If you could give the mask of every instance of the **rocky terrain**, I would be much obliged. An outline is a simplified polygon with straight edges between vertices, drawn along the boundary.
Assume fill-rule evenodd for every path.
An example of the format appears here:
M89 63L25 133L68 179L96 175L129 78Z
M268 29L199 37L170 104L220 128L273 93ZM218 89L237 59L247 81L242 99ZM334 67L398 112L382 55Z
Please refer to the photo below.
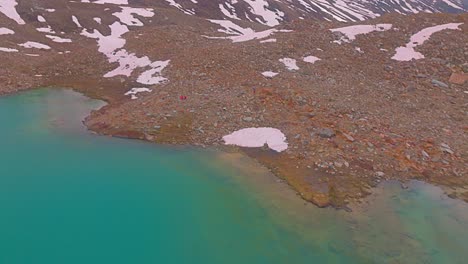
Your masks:
M468 16L460 1L410 1L397 5L395 1L329 1L216 1L188 0L184 1L114 0L83 1L47 0L0 0L0 95L40 87L71 87L90 96L106 100L109 104L89 117L86 122L89 128L103 134L142 139L159 143L213 146L229 151L243 151L269 168L294 188L305 199L319 206L342 207L367 195L377 183L389 179L407 180L417 179L443 186L451 196L468 200L468 118ZM243 128L274 128L281 147L275 148L268 132L256 136L256 148L246 148L227 145L226 136ZM453 12L432 14L419 11Z

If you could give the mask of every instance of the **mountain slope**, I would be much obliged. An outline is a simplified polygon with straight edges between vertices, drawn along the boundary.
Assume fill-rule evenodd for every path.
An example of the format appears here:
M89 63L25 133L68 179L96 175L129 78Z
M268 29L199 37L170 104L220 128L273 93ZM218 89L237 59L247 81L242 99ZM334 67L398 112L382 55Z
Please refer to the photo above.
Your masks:
M208 18L225 19L239 19L262 23L271 26L275 26L284 21L289 21L300 18L303 19L312 18L322 20L334 20L343 22L356 21L372 18L388 13L396 12L402 14L410 14L422 12L437 13L437 12L460 13L466 11L461 0L347 0L195 0L166 0L167 4L189 15L196 15ZM145 4L151 4L153 1L146 1Z

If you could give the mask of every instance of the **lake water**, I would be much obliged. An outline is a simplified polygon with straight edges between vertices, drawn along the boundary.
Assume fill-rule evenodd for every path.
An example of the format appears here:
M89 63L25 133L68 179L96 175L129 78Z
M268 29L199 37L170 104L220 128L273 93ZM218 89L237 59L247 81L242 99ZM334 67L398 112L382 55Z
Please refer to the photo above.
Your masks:
M68 90L43 89L0 98L0 263L13 264L176 263L451 263L466 263L468 256L468 206L464 202L447 198L440 189L420 182L411 182L408 189L401 189L398 183L385 183L377 189L373 195L351 213L329 209L319 209L300 200L291 189L250 159L240 154L193 148L161 146L137 141L98 136L86 131L80 120L92 110L101 107L102 103Z

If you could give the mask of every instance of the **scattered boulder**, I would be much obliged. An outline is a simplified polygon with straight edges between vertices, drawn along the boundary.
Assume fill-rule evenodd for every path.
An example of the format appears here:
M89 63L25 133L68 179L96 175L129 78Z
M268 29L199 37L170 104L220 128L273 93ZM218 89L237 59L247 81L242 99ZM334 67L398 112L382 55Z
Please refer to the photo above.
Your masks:
M374 174L378 177L382 177L386 174L385 173L381 171L378 171Z
M352 136L346 133L342 133L342 134L345 138L351 142L354 142L355 140Z
M464 73L468 73L468 63L464 63L462 66L462 69Z
M430 156L426 151L422 150L421 153L425 159L430 159Z
M449 82L453 84L461 85L466 84L464 83L468 81L468 73L463 73L453 72L449 79Z
M389 72L392 71L393 71L393 67L389 65L385 65L384 67L385 71Z
M417 74L416 77L420 79L422 79L427 78L427 75L423 74Z
M335 132L331 129L327 128L320 128L317 132L318 136L319 136L323 138L331 138L336 136Z
M450 155L454 154L454 152L447 144L443 143L441 143L440 146L441 151L446 152L444 153L452 154Z
M433 85L441 88L449 88L449 87L446 83L439 81L435 79L432 79L431 82Z

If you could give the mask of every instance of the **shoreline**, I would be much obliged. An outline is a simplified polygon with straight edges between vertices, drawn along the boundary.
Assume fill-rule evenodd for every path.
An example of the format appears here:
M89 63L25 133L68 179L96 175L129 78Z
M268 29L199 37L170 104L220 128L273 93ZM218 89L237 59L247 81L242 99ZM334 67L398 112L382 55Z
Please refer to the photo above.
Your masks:
M211 145L207 145L194 142L184 143L177 143L162 141L157 141L157 139L152 137L149 138L144 134L137 131L121 131L114 134L107 134L105 129L96 129L89 127L86 121L91 116L87 116L84 122L88 130L92 131L100 135L127 139L138 140L155 144L174 146L184 146L197 147L205 149L212 149L216 151L220 151L226 153L237 153L245 156L251 159L263 168L267 170L279 180L284 182L304 201L311 203L320 208L331 207L338 209L350 210L349 205L361 203L363 199L368 197L382 184L386 182L398 181L402 189L407 188L407 183L415 180L419 180L427 184L439 187L452 199L457 199L468 202L468 197L459 196L461 192L468 192L468 187L451 186L439 185L429 181L424 181L424 179L394 179L390 178L377 181L366 185L365 189L361 189L362 193L351 199L333 201L332 199L344 199L339 197L330 197L325 193L308 188L307 183L290 181L287 177L295 177L290 175L296 172L288 172L283 168L279 167L275 162L279 162L282 158L280 154L264 147L260 148L251 148L217 144ZM458 196L453 194L458 192Z
M225 153L235 153L247 157L269 172L275 177L286 184L299 198L320 208L330 207L347 211L351 211L368 198L372 196L379 186L387 182L398 181L402 189L407 188L407 184L413 180L420 181L427 184L441 188L448 197L466 202L468 202L468 187L464 186L438 184L418 178L414 179L396 179L390 178L372 182L364 185L364 188L358 188L361 192L352 198L334 197L325 191L314 189L318 186L312 186L306 182L296 181L296 175L301 174L290 160L283 160L282 155L265 148L248 148L218 144L210 145L200 144L195 142L179 143L159 141L155 138L148 138L145 134L138 131L127 130L123 130L113 134L106 133L107 130L89 126L88 122L92 115L99 112L104 111L106 107L111 106L111 102L104 100L95 94L90 94L78 88L68 87L48 86L50 87L39 87L26 89L1 95L0 96L13 96L19 93L26 93L34 90L47 89L63 89L73 91L91 99L99 100L105 103L102 107L94 110L84 116L81 122L87 131L101 136L105 136L142 141L149 143L163 145L178 147L193 147L218 151ZM316 170L317 174L325 172Z
M401 189L407 189L409 184L414 181L418 181L441 189L448 198L468 202L468 197L463 197L462 194L468 192L468 188L461 186L452 186L440 185L422 180L414 179L408 179L404 180L398 179L386 179L378 182L373 185L367 185L366 191L353 199L350 199L344 202L331 201L329 197L320 192L315 191L311 189L302 189L302 187L308 186L297 182L290 182L287 177L290 177L291 171L284 174L284 169L274 164L281 158L279 154L266 148L247 148L234 146L224 145L182 144L177 144L165 142L159 142L147 139L142 135L135 137L139 133L118 133L114 135L102 133L98 130L92 129L87 125L87 121L93 112L98 112L110 104L98 97L92 97L78 89L67 87L38 87L0 95L0 97L13 96L23 93L48 89L55 90L68 90L91 99L100 101L104 104L96 109L92 110L88 113L82 115L81 123L83 127L87 131L96 135L141 141L146 143L176 147L182 147L198 148L218 152L223 155L240 155L247 158L257 166L259 170L265 170L270 174L278 181L285 184L298 198L319 208L331 207L337 209L342 209L348 212L361 209L364 204L370 204L369 199L379 193L384 185L396 182L400 185ZM452 195L455 193L459 195Z

